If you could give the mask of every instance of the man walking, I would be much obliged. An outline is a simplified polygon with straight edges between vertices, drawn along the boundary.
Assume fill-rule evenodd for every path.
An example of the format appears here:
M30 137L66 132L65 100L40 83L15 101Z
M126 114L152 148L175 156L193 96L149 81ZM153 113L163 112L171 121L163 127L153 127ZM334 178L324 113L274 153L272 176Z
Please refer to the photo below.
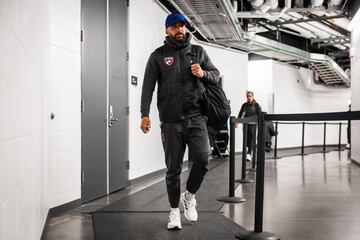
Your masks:
M200 46L190 44L191 36L187 31L185 26L186 20L179 12L168 15L165 22L166 34L164 45L158 48L151 54L146 67L142 89L141 104L141 128L144 133L149 133L151 126L149 112L155 85L158 84L157 103L161 124L161 135L167 169L166 176L167 193L170 204L170 214L167 229L181 229L179 202L183 205L185 218L190 221L197 221L198 215L196 209L196 203L195 194L199 189L207 170L208 160L210 150L206 123L207 119L202 115L200 102L202 94L196 83L199 79L205 84L216 84L219 79L219 72L210 60L204 49ZM180 194L180 177L186 144L189 150L189 161L193 162L186 185L186 192Z
M251 91L247 91L246 94L247 102L245 102L242 106L240 111L237 118L248 117L256 116L261 112L261 108L259 104L255 101L253 92ZM252 154L255 143L256 131L256 123L250 123L248 124L247 133L247 154L246 159L249 161L253 160L252 159Z

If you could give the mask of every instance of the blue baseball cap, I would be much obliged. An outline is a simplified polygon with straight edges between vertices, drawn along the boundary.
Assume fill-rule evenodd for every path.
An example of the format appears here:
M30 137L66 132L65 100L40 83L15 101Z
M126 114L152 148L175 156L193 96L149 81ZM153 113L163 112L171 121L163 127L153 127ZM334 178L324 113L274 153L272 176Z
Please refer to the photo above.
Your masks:
M175 12L167 16L165 23L165 27L167 28L172 25L176 22L181 22L185 23L186 22L185 17L180 14L181 13Z

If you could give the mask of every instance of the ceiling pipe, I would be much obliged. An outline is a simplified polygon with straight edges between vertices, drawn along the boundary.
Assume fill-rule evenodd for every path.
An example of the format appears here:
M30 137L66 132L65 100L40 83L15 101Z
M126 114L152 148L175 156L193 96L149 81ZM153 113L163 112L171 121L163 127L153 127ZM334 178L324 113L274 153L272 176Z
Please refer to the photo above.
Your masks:
M265 0L264 4L261 5L260 8L259 8L262 13L266 13L267 12L271 9L276 9L278 6L278 0Z
M295 0L295 6L298 8L303 8L304 6L304 0Z
M324 1L322 0L311 0L311 7L316 7L314 8L322 6Z
M266 13L271 9L276 9L278 5L278 0L265 0L267 1L258 7L251 6L255 9L259 10L263 13L251 12L237 12L236 15L239 18L264 18L271 19L274 21L280 17L290 8L291 8L291 0L285 0L285 6L280 12L276 13ZM258 4L261 2L255 2Z
M259 9L261 5L265 4L264 3L264 0L248 0L250 3L252 7L252 8L257 9Z
M304 23L300 23L296 24L299 25L307 29L313 33L318 37L316 38L324 39L328 39L332 37L340 36L344 36L343 35L332 29L321 23L317 22L305 22ZM297 19L307 19L307 17L305 17L300 14L293 12L287 14ZM342 45L338 44L334 46L342 50L346 50L346 47Z
M289 9L292 7L292 1L290 0L285 0L285 7Z
M286 27L295 31L298 32L305 37L310 39L313 38L317 38L318 36L316 35L311 31L305 28L299 24L287 24ZM292 17L287 14L285 14L280 18L287 20L292 20Z
M247 43L250 41L248 37L246 35L239 23L238 18L236 18L233 16L237 14L233 12L235 11L231 11L231 9L225 1L220 1L221 4L225 10L225 13L228 18L229 24L234 27L235 33L235 34L238 38L240 40L246 43Z
M316 34L320 36L321 34L326 33L326 35L335 36L343 36L342 34L319 22L312 21L312 22L301 23L304 27L308 27L309 26L313 29ZM296 19L308 19L308 17L307 17L295 12L286 13ZM329 37L325 37L323 38L327 38Z
M327 20L330 22L348 31L350 31L349 24L350 26L350 20L347 18L336 18L338 19ZM336 16L340 14L342 14L343 13L339 11L335 11L327 12L322 11L320 12L313 12L314 15L321 16ZM332 7L336 7L340 6L343 1L344 0L329 0L328 5Z
M232 0L233 12L236 13L238 9L238 1L236 0Z
M336 18L338 19L327 20L330 22L350 32L351 31L349 27L350 23L350 20L347 18ZM337 13L333 12L329 13L327 13L326 16L334 16L338 15Z
M250 3L252 8L256 10L258 10L262 13L266 13L267 12L271 9L276 9L278 5L278 0L248 0Z
M319 31L319 29L314 27L315 26L310 25L305 22L301 23L296 23L297 26L301 26L303 28L311 32L315 35L315 38L330 38L331 36L330 34L324 31ZM297 20L302 18L301 14L300 17L296 14L298 13L290 12L285 15L292 17L291 18L291 20ZM285 26L288 27L288 25ZM294 23L293 25L295 25Z
M292 1L290 0L285 0L284 8L281 10L279 15L272 19L275 21L284 15L285 12L289 10L287 9L291 9Z
M344 1L342 0L329 0L328 5L332 7L337 7Z

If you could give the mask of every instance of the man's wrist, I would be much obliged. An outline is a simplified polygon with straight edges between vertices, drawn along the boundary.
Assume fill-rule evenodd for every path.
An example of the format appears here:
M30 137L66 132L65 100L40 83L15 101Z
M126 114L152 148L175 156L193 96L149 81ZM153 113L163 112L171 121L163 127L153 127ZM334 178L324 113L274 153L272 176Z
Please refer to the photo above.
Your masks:
M200 78L206 78L206 71L203 70L203 76Z

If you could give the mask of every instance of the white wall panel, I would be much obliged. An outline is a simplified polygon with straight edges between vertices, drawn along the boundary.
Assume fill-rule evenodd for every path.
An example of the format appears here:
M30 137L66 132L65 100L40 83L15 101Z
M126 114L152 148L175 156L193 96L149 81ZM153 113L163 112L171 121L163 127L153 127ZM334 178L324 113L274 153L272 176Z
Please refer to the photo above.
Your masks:
M358 24L354 29L352 35L352 42L351 73L351 80L352 82L351 87L352 91L351 100L351 106L353 111L359 111L360 109L360 51L360 27ZM351 127L352 127L351 144L351 157L360 164L360 121L353 121Z
M14 191L1 206L3 214L3 238L1 239L17 239L17 233L18 235L17 229L18 225L17 224L17 218L16 220L17 212L19 211L16 207L16 196Z
M51 187L49 190L49 196L54 196L58 194L61 194L70 190L77 189L80 187L80 181L77 180L81 178L80 175L80 169L76 170L72 170L64 172L59 173L51 174L51 179L49 179L49 184ZM73 184L76 183L78 184Z
M269 113L270 105L269 99L269 95L273 94L273 60L258 60L256 61L249 61L248 67L249 69L249 77L248 88L243 90L241 93L244 99L244 103L246 100L245 95L247 90L253 91L254 95L254 99L259 103L263 111Z
M5 214L3 212L3 208L0 204L0 239L4 239L4 231L5 223L4 225ZM1 199L0 197L0 200L2 203Z
M50 154L55 152L72 151L79 150L81 143L81 135L80 131L60 131L58 132L52 132L48 134L48 150Z
M129 178L133 179L160 169L165 168L163 149L161 143L158 111L156 105L156 90L155 90L150 112L150 118L152 122L152 126L151 131L147 134L143 134L140 128L140 122L141 118L140 111L140 103L143 78L146 64L151 52L162 45L165 37L165 30L164 21L167 14L159 6L155 1L131 1L129 9L129 79L133 75L138 77L138 86L130 85L129 88L130 119L129 124L129 153L130 165ZM148 19L152 21L138 21L144 17L145 12Z
M56 67L62 69L71 71L76 72L80 72L80 69L81 61L79 53L73 52L66 49L52 45L51 44L50 51L50 66L52 67Z
M1 187L0 196L0 203L2 203L7 199L11 192L13 188L13 182L12 178L14 170L14 165L12 159L12 149L13 145L9 142L1 142L0 145L0 151L1 155L0 166L1 171L0 178Z
M80 197L80 78L80 0L57 1L53 0L0 0L0 31L1 39L0 50L1 54L0 63L0 197L0 239L39 239L45 222L49 206L57 206L47 200L52 200L59 205L76 199ZM57 121L52 124L48 124L50 111L59 111ZM47 196L48 188L52 189L52 183L61 193L52 192L51 196ZM51 158L51 173L57 176L48 175L48 153ZM61 152L61 155L47 150ZM47 140L51 140L49 149ZM70 163L67 158L73 159ZM53 15L49 17L50 10Z
M55 174L61 172L65 172L70 171L75 168L80 169L81 169L81 162L77 160L81 158L81 154L79 151L75 150L73 151L54 152L49 154L49 164L48 162L49 168L49 173L51 174Z
M48 200L49 202L49 206L50 208L58 206L69 202L74 201L74 196L80 196L81 194L81 189L78 187L76 187L76 188L68 190L65 192L60 193L56 193L56 195L49 196ZM80 170L79 172L79 179L80 177Z
M71 32L63 27L55 23L54 23L50 25L50 43L53 45L75 53L80 54L80 36L78 32Z
M44 84L46 73L46 62L48 62L48 4L47 0L24 1L20 0L15 1L1 0L0 5L0 31L1 39L0 50L1 54L0 63L0 172L1 179L0 184L0 239L39 239L46 217L47 210L44 192L45 178L46 174L44 152L44 126L43 122L44 112Z
M80 198L81 186L80 180L81 162L81 115L80 111L81 93L81 75L80 34L80 0L67 0L61 1L53 0L49 0L49 75L48 81L46 83L46 96L47 102L46 106L47 146L47 154L48 162L47 169L49 173L47 190L48 192L48 203L49 207L54 207ZM55 117L52 121L50 117L50 113L54 113Z

